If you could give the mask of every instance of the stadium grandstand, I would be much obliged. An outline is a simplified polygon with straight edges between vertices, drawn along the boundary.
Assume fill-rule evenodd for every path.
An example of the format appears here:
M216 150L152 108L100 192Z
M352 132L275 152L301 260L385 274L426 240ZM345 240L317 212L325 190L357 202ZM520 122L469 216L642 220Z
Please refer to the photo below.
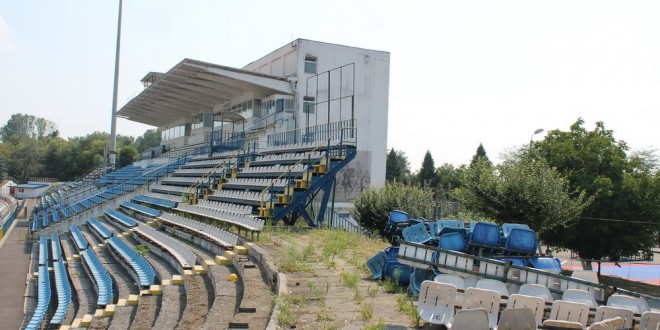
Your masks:
M265 328L271 320L270 294L275 280L261 274L278 274L255 259L261 249L249 242L267 226L301 223L314 227L327 224L335 215L335 202L348 202L366 188L384 184L389 80L389 53L298 39L239 69L185 58L165 73L150 72L141 80L145 88L118 111L119 117L158 127L162 133L161 145L142 154L141 160L121 169L103 165L76 182L53 186L39 197L28 226L35 241L29 272L23 327L29 329L65 327L118 328L172 328ZM236 283L225 281L230 272L242 277L242 295L237 295ZM342 221L347 229L360 230L353 222ZM240 296L261 297L254 301L241 301ZM203 293L196 291L210 281ZM164 303L179 300L181 304Z
M78 181L53 187L40 197L28 225L34 242L29 267L22 328L205 329L277 329L270 295L287 289L286 279L254 240L267 226L305 224L311 227L333 224L336 202L348 202L364 189L384 184L385 172L389 63L389 53L298 39L239 69L184 58L166 73L149 72L142 80L145 89L125 104L117 114L127 119L158 127L162 133L161 145L142 154L141 160L123 168L101 167ZM409 284L410 291L417 296L417 316L423 321L453 329L524 328L622 328L657 329L660 313L652 311L647 301L657 298L599 284L595 272L574 272L573 277L564 276L558 259L540 256L536 233L526 227L446 220L411 219L405 212L394 211L387 223L394 243L365 262L375 278L390 277ZM360 230L350 221L342 221L345 230Z

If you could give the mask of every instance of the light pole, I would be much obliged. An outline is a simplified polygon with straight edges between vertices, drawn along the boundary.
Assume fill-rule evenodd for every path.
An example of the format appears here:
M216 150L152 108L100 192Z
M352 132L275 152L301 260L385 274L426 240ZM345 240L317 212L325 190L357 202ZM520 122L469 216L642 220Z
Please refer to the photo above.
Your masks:
M111 165L115 165L116 153L116 124L117 100L118 86L119 66L120 46L121 26L122 4L122 0L119 0L119 7L118 20L117 35L116 50L115 59L114 82L113 95L112 106L111 125L110 140L109 161Z
M533 143L533 139L534 135L541 133L545 130L541 128L539 128L534 131L530 138L529 150L531 151L531 148Z

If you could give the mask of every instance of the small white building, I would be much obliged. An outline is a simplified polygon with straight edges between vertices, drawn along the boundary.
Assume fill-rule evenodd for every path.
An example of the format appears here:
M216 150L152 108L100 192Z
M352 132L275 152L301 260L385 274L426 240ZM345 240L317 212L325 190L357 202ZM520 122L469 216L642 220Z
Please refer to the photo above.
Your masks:
M118 115L127 119L158 127L162 130L161 148L150 152L149 158L168 152L190 150L197 147L211 145L254 132L259 134L259 145L270 146L286 143L310 142L357 132L357 156L336 178L336 201L348 201L370 186L382 186L385 181L389 86L389 53L302 39L297 39L239 69L189 59L185 59L165 73L151 72L142 79L145 89L120 109Z
M49 189L50 185L49 183L28 183L24 184L20 184L10 187L10 193L14 198L19 199L32 198L36 198L40 196Z

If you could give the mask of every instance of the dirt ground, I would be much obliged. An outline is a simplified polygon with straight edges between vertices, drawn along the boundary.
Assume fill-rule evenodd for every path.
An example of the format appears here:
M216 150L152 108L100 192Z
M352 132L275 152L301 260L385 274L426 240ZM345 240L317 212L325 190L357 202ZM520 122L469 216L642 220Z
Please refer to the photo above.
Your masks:
M403 289L389 283L372 280L365 262L370 256L387 246L385 242L335 230L311 230L306 233L280 232L263 233L258 244L272 255L280 272L286 273L288 292L278 298L277 303L281 310L278 320L279 328L314 329L412 329L416 319L409 312L414 309L413 304L405 299Z

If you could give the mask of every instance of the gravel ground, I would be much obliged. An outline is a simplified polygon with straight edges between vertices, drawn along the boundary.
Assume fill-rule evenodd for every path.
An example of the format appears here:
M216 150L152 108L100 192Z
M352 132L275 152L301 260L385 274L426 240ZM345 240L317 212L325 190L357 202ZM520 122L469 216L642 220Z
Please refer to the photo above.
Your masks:
M210 308L208 310L202 329L224 329L228 328L229 322L232 318L237 307L236 284L227 280L229 274L237 272L233 268L223 265L212 265L208 267L208 275L204 277L208 295ZM208 251L201 247L193 244L188 246L201 260L213 260L215 256Z
M130 329L135 330L147 330L151 329L156 317L156 313L158 308L158 296L142 296L139 300L136 315L140 317L134 317Z
M97 296L91 279L87 275L83 267L83 260L73 260L68 262L67 266L74 290L78 306L74 318L81 318L86 314L93 314L96 306ZM78 254L78 253L69 235L60 235L60 241L62 242L64 255L72 258L74 254Z
M208 306L207 289L204 284L204 276L200 275L195 275L191 276L186 276L184 284L185 286L187 301L184 311L178 325L177 325L176 329L198 329L204 322L205 318L208 313Z
M184 286L162 286L162 297L156 299L160 304L156 305L156 321L144 323L153 323L153 329L174 329L180 318L185 307L186 299L186 294ZM159 279L171 279L173 274L179 274L172 266L161 258L151 253L144 257L153 267ZM127 244L134 246L139 244L133 237L123 237ZM121 231L111 222L105 222L111 225L107 226L115 232ZM148 311L154 308L149 306ZM142 300L144 296L139 299Z
M240 265L243 269L244 276L238 279L243 283L243 294L238 311L231 322L238 324L243 323L248 323L250 329L265 329L271 314L271 290L264 280L258 266L247 259L247 257L241 257ZM254 309L254 312L241 312L241 309Z

